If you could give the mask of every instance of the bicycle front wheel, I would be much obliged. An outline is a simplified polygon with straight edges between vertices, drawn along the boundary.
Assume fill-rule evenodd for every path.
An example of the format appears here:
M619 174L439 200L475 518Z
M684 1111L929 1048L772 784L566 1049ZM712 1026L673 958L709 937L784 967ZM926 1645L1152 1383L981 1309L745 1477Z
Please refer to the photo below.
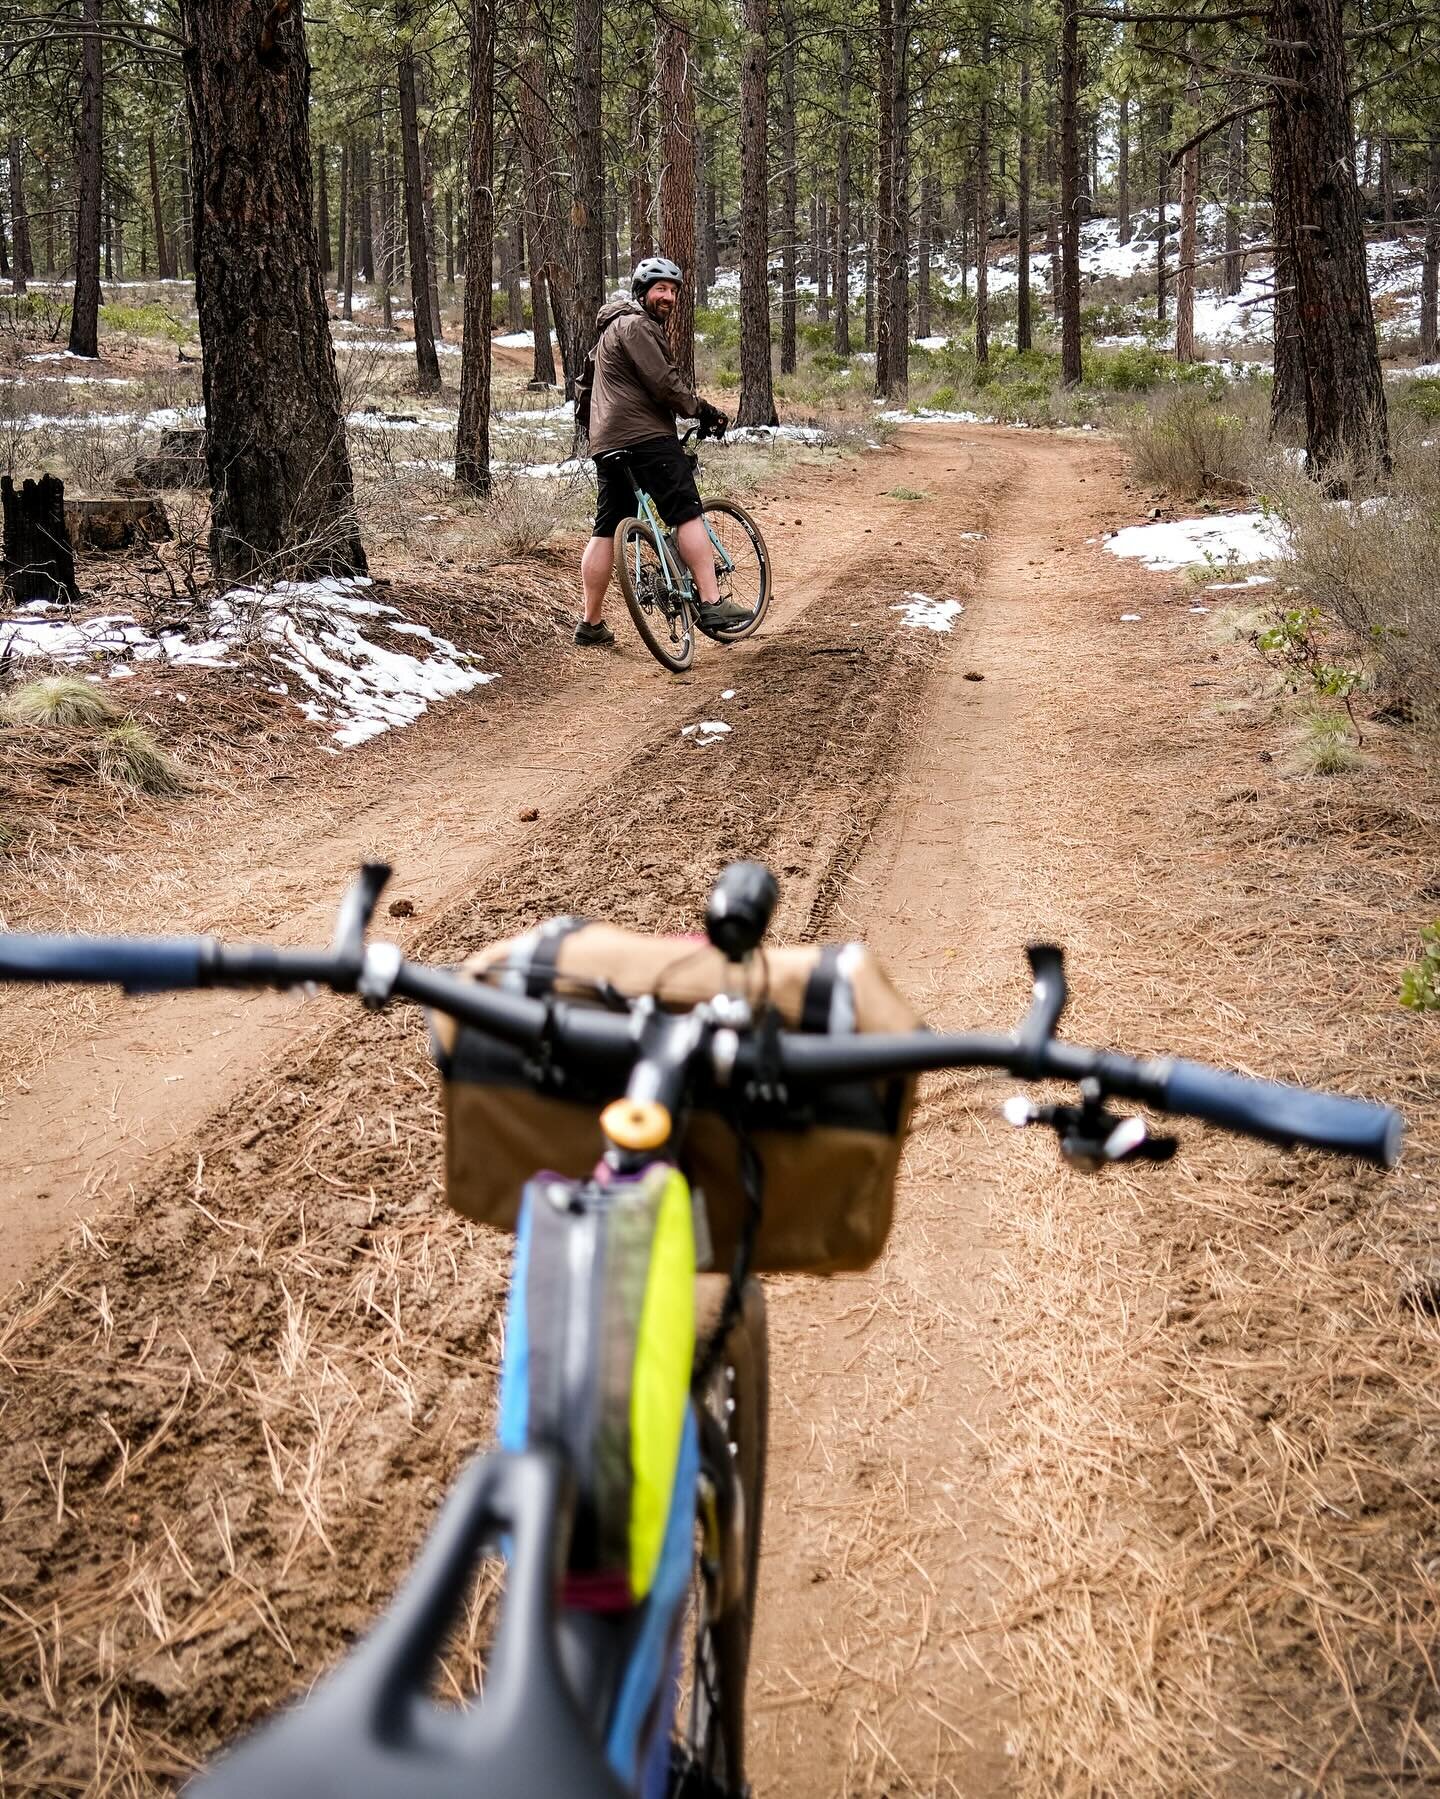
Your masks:
M772 582L768 552L757 522L742 507L728 500L711 500L704 503L702 515L715 548L716 575L721 598L728 598L745 608L750 615L745 622L713 631L717 641L737 642L753 634L763 621L770 602Z
M632 620L643 642L659 662L671 672L684 672L690 667L694 652L694 625L688 599L671 585L665 558L651 528L636 517L621 522L615 534L615 556L621 588Z
M725 1595L722 1575L701 1556L697 1562L689 1659L689 1696L680 1716L672 1799L734 1799L748 1792L745 1777L745 1695L755 1610L765 1485L768 1426L768 1342L764 1296L758 1281L746 1281L741 1312L702 1394L702 1402L718 1429L710 1436L723 1442L722 1454L731 1464L740 1513L731 1526L740 1539L730 1545L743 1583L741 1592Z

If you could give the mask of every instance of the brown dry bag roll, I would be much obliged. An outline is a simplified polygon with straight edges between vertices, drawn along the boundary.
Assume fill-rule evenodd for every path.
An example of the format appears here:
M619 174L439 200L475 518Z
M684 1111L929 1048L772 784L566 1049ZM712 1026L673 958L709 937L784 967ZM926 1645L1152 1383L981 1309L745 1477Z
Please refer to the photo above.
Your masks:
M746 1128L765 1168L764 1208L753 1261L756 1272L834 1273L865 1268L879 1256L890 1230L896 1174L913 1101L913 1081L857 1082L807 1096L804 1106L747 1115ZM513 1230L522 1186L542 1169L578 1179L590 1171L605 1150L598 1112L622 1090L567 1078L563 1097L545 1084L545 1062L502 1045L444 1015L432 1016L434 1051L445 1081L448 1199L469 1218ZM515 992L600 1004L607 993L632 998L647 994L676 1011L733 989L736 973L704 939L650 937L574 918L557 918L518 938L491 946L466 963L464 972ZM862 945L761 949L739 977L754 1008L772 1008L785 1028L826 1033L909 1031L918 1019ZM714 1266L728 1268L746 1211L734 1126L718 1106L740 1103L728 1097L698 1106L682 1127L680 1163L704 1201Z

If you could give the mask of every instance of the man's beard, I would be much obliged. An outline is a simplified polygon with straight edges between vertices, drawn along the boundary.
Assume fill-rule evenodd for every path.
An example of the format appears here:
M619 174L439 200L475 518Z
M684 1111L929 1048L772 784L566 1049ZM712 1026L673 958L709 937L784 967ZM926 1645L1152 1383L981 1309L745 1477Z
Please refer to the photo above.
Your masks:
M674 309L674 300L654 301L646 301L646 310L662 324L668 323L668 318Z

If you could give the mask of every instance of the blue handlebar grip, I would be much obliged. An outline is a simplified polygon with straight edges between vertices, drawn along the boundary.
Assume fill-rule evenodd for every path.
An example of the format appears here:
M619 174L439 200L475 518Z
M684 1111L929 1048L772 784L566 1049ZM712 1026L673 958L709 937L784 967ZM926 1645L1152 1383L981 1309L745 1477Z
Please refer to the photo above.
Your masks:
M1221 1072L1199 1064L1178 1060L1170 1063L1163 1104L1169 1111L1201 1119L1288 1147L1297 1143L1359 1158L1383 1168L1393 1168L1399 1159L1404 1133L1403 1117L1393 1107Z
M199 987L202 958L207 940L200 938L139 939L0 933L0 980L75 982L118 985L131 995Z

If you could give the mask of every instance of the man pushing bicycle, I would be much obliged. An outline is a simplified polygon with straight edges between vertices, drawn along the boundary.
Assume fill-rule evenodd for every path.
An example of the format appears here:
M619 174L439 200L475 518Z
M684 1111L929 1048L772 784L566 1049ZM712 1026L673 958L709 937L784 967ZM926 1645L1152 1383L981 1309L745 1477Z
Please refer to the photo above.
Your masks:
M693 466L675 433L677 417L697 418L702 436L723 436L729 420L684 383L671 355L666 328L684 282L681 269L665 257L649 257L637 264L631 280L631 300L615 300L601 309L597 319L599 336L576 387L576 418L587 428L598 481L597 521L580 563L585 611L574 632L576 645L613 644L613 633L603 619L603 603L613 570L615 529L634 511L634 490L626 473L627 463L672 530L696 585L703 624L706 628L742 625L750 616L742 605L719 596L713 542L704 529Z

